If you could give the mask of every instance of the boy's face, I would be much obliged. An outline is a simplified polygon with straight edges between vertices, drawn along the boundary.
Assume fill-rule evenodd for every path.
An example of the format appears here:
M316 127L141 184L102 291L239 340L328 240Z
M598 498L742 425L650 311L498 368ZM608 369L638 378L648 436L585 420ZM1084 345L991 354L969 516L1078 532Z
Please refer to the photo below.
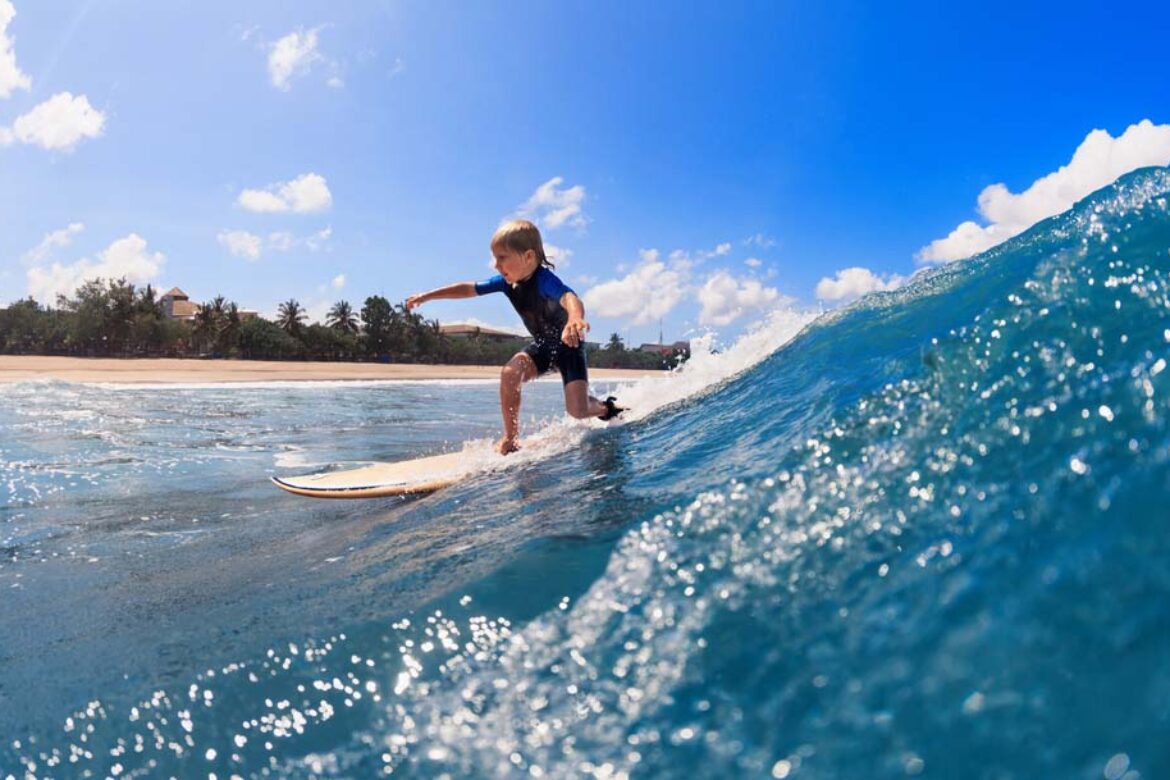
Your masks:
M494 266L509 284L515 284L527 278L535 271L537 262L535 251L531 250L519 252L504 245L497 245L492 247L492 252L494 259Z

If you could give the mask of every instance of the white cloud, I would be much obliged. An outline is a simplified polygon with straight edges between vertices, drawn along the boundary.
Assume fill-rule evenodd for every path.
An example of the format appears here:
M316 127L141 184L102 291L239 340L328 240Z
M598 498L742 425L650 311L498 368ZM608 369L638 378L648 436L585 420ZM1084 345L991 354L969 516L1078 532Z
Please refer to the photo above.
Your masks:
M291 251L297 244L298 240L294 234L284 231L270 233L267 239L267 246L271 251L284 252Z
M667 314L684 298L686 291L685 270L671 267L659 260L657 250L643 250L641 263L629 274L623 278L602 283L587 291L582 299L591 314L606 317L631 317L632 324L637 325L653 322Z
M0 0L0 98L8 98L15 89L29 90L31 86L31 81L27 75L22 72L17 64L12 40L7 33L7 27L16 15L16 11L10 0Z
M265 213L309 213L327 210L332 206L332 196L325 179L316 173L306 173L289 182L272 184L265 189L246 189L238 197L238 204L249 211Z
M558 189L564 182L563 177L557 176L540 185L520 210L521 215L531 217L547 229L555 229L565 225L582 228L587 224L587 218L582 209L586 194L585 188L580 185Z
M763 263L760 259L753 257L749 257L743 262L748 266L754 269L761 267Z
M85 138L95 138L101 135L105 122L105 116L91 106L85 95L75 96L68 92L58 94L43 102L27 113L17 118L11 129L0 127L0 145L8 145L15 141L38 146L51 151L71 151L78 142Z
M1092 130L1079 146L1068 164L1034 182L1026 191L1014 194L1002 183L993 184L982 191L978 197L979 213L988 224L983 226L973 221L963 222L945 238L933 241L917 253L916 260L921 264L945 262L972 256L1022 232L1043 219L1064 212L1077 201L1121 176L1140 167L1170 164L1170 125L1155 125L1148 120L1142 120L1114 139L1106 130Z
M676 249L671 251L669 257L671 263L680 268L688 269L714 258L727 256L731 251L733 245L729 242L723 242L708 250L698 250L693 252L683 249Z
M697 293L697 298L701 305L699 320L700 325L727 325L750 311L757 311L776 305L782 298L775 288L766 288L756 279L737 279L727 272L721 270L711 275Z
M347 282L346 274L339 274L327 282L316 286L316 298L305 305L306 315L308 322L324 323L327 319L328 313L337 300L337 292L343 289Z
M325 247L330 239L332 234L332 227L329 226L311 235L304 239L304 245L311 251L315 252Z
M796 303L793 299L751 277L738 277L725 269L712 270L700 284L698 271L707 260L732 254L732 242L723 242L708 250L672 250L664 261L658 249L641 249L639 262L626 276L597 284L586 291L582 298L590 315L627 318L630 325L644 325L662 318L681 303L692 298L699 304L698 324L724 326L751 312ZM762 262L752 257L748 264L757 268ZM619 273L624 272L624 266L618 265Z
M333 229L329 227L304 237L299 237L289 231L271 232L266 239L244 230L223 230L216 236L220 244L229 250L231 254L251 260L258 260L264 252L289 252L300 249L304 249L310 252L316 252L326 248Z
M243 230L234 230L232 231L221 231L216 238L232 255L254 261L259 259L261 255L261 237Z
M317 30L293 32L283 37L270 47L268 58L268 72L273 85L284 92L290 90L292 77L306 75L315 63L324 59L317 49L318 41Z
M65 228L47 234L38 245L23 256L27 265L39 265L50 258L54 249L67 247L71 245L74 236L80 233L85 229L83 223L72 223Z
M570 261L574 254L571 249L560 247L545 241L544 246L546 256L550 261L554 263L558 271L564 271L569 267Z
M881 278L868 269L860 267L851 267L838 272L835 279L825 277L820 280L815 289L816 298L826 301L846 301L855 299L870 292L896 289L905 282L905 278L897 275Z
M332 233L332 228L328 227L305 237L299 237L290 232L284 231L270 233L267 240L267 249L278 252L287 252L303 248L311 252L315 252L325 248Z
M758 233L743 240L745 246L756 246L762 249L774 248L777 244L776 240L762 233Z
M55 302L57 295L72 295L83 282L96 278L117 279L124 277L134 284L144 284L157 278L165 261L165 254L147 251L147 242L136 234L132 233L111 243L106 249L99 253L96 261L84 258L71 265L55 263L48 267L36 266L27 270L28 293L43 303Z

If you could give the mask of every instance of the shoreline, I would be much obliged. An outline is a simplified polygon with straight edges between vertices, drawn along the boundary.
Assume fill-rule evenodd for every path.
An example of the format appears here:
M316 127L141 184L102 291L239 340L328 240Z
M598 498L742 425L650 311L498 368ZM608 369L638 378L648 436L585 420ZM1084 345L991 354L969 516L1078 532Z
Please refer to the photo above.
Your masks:
M498 379L501 367L472 365L352 363L348 362L276 361L217 359L143 358L100 358L0 355L0 384L5 384L50 379L77 383L156 384L316 381L396 381L456 380L465 379ZM590 379L609 380L664 376L667 372L654 370L589 368Z

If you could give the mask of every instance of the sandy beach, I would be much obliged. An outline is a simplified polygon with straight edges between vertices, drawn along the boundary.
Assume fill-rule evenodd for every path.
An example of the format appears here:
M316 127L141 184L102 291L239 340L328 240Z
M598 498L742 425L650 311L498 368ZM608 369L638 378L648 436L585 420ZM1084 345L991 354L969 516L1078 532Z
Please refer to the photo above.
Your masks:
M146 358L138 359L61 357L51 356L0 356L0 383L50 379L82 383L208 383L274 381L369 380L421 380L494 379L500 375L498 366L390 364L333 362L307 362ZM628 369L608 369L590 368L590 376L599 380L659 375L663 372Z

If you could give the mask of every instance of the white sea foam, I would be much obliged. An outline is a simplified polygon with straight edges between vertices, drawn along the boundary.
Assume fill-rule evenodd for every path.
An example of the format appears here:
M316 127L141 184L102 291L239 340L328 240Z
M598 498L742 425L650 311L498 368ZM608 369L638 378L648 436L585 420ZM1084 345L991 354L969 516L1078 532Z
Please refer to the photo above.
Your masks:
M728 348L716 350L714 334L707 334L691 342L692 355L688 361L662 377L651 377L618 387L613 394L619 397L621 404L631 408L622 416L627 422L641 419L661 408L704 393L756 365L792 339L817 316L814 312L778 308L750 329Z
M546 421L524 439L524 448L505 459L494 456L490 440L470 441L463 446L468 458L468 473L495 471L521 463L540 460L577 446L585 435L595 429L626 424L643 419L660 409L708 392L759 363L800 333L818 315L814 312L789 309L779 309L772 312L725 349L715 349L715 335L708 334L691 341L691 359L671 371L618 384L610 393L618 398L619 404L629 408L619 420L607 423L596 420L577 421L566 415Z

